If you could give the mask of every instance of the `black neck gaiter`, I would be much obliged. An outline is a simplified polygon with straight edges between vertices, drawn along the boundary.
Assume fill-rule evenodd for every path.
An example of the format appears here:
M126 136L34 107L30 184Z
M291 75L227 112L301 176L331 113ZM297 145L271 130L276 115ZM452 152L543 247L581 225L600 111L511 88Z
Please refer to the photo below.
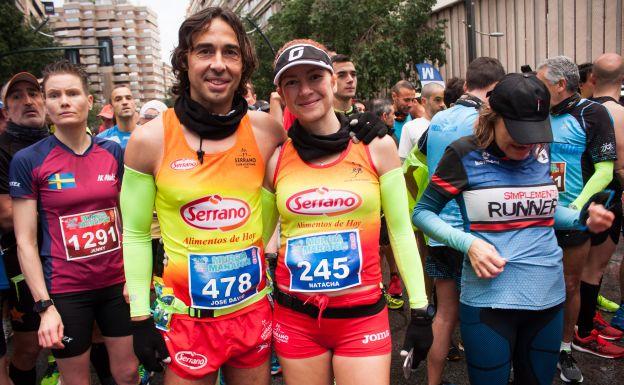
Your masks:
M198 135L201 139L216 140L220 140L231 136L236 130L240 122L249 109L246 100L236 91L232 105L232 109L228 114L224 115L215 114L207 110L199 103L191 99L189 91L186 91L175 100L174 110L178 119L185 127Z
M292 140L294 147L301 159L307 162L323 157L335 154L340 153L346 149L351 139L349 131L349 121L343 114L336 114L340 122L340 129L335 133L327 135L321 135L311 134L296 120L288 131L288 135Z
M48 136L49 132L46 126L40 127L32 127L19 125L11 121L7 123L6 131L7 133L18 140L29 143L34 143Z

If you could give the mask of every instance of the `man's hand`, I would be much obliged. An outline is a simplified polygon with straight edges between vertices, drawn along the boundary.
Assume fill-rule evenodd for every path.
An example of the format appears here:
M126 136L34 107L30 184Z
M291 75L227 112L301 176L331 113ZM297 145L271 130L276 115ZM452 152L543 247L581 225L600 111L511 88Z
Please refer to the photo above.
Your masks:
M142 320L138 320L133 319L132 324L134 350L137 357L147 370L153 372L163 372L163 367L161 363L169 363L170 359L169 354L162 335L156 328L152 318L147 318Z
M428 317L418 316L413 315L416 310L412 310L412 314L410 323L407 328L402 349L400 353L402 357L407 357L412 350L412 363L411 370L415 370L418 366L420 362L425 360L433 341L432 326L432 319Z
M596 204L592 202L589 206L587 210L588 214L588 218L586 222L587 227L590 232L595 233L599 233L608 230L611 226L615 217L613 213L605 208L603 205Z
M479 278L494 278L502 272L507 261L501 257L494 246L482 240L477 238L472 243L469 249L468 254L472 267Z
M53 304L44 311L40 313L40 326L38 332L38 339L39 345L43 348L48 348L63 349L64 345L62 342L64 334L64 327L59 313Z
M361 141L367 144L371 143L376 137L380 138L388 134L388 128L381 119L371 112L365 112L352 115L348 117L351 131L357 140L353 142Z

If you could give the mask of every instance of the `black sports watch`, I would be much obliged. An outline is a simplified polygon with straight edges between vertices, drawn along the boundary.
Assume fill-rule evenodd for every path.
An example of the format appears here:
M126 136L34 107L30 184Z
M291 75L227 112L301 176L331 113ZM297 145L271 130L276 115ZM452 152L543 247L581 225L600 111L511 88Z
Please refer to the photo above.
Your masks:
M54 303L52 299L48 299L46 300L41 300L34 303L33 309L36 313L40 313L44 311L49 307L54 305Z
M428 306L424 308L420 309L412 309L411 312L411 319L414 320L431 321L435 315L436 311L436 309L434 305L430 304L428 304Z

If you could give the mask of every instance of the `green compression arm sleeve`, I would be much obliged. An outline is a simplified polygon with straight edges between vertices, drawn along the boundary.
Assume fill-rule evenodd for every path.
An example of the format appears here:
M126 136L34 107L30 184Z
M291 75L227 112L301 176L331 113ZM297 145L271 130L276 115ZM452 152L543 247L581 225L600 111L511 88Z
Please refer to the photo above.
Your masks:
M421 308L427 306L428 302L425 290L422 266L409 216L409 208L407 196L407 190L401 168L397 168L388 172L380 177L381 204L386 219L391 246L394 254L395 260L408 293L411 308Z
M152 253L150 227L152 220L156 189L153 176L136 171L126 166L122 184L120 202L123 224L123 246L124 266L127 288L129 293L131 314L132 317L150 315L150 285L152 277Z
M262 221L263 228L262 235L262 239L265 246L269 241L275 230L277 224L278 214L277 210L275 194L263 187L261 193Z
M614 161L605 161L594 164L595 171L583 188L580 194L570 206L578 210L583 207L588 200L595 194L601 191L607 187L613 178Z

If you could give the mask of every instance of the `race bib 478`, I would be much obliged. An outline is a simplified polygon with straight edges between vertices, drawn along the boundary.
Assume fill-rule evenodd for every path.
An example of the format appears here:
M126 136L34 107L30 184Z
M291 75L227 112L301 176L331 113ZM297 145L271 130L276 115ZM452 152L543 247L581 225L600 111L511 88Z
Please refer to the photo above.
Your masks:
M189 267L189 287L192 307L211 309L220 309L233 306L252 298L258 291L258 286L261 280L262 266L260 252L258 247L254 246L243 250L226 253L208 254L190 254L188 259Z

